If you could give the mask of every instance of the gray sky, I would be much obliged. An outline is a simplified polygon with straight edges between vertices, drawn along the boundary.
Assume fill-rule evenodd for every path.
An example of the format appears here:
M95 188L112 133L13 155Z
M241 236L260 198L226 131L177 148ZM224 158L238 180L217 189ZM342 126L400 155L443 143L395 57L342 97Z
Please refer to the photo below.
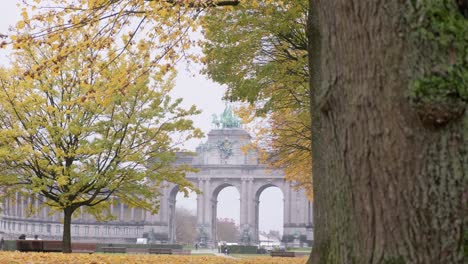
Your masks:
M176 85L172 93L173 98L183 98L183 105L188 106L195 105L204 112L198 116L193 118L195 125L203 130L206 134L212 129L211 116L214 113L219 114L224 110L225 104L222 99L225 88L209 80L204 76L198 73L200 69L195 65L188 66L182 63L177 67L179 74L176 80ZM260 230L266 231L271 230L277 230L283 233L283 208L276 205L283 203L283 195L278 188L272 187L266 189L260 197L260 218L259 220ZM240 206L240 199L238 191L233 187L228 187L220 192L218 198L218 218L230 218L239 224ZM0 11L0 33L7 34L8 26L16 23L20 16L20 9L15 5L20 1L10 0L2 1ZM186 199L180 193L177 197L177 202L178 206L184 207L196 212L196 199L195 194ZM8 61L6 57L8 50L0 50L0 65L8 66ZM202 140L194 140L186 144L186 148L193 150Z

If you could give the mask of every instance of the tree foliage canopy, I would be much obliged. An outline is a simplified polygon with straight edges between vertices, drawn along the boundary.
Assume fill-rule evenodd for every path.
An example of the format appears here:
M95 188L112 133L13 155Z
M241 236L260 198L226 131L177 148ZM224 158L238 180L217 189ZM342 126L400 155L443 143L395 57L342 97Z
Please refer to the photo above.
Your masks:
M228 90L225 96L227 100L246 102L246 106L239 111L245 122L251 122L258 135L258 143L266 152L266 159L274 166L284 169L288 180L298 183L311 194L312 190L311 181L310 115L306 24L308 1L284 1L277 3L262 1L246 4L239 8L226 12L220 12L216 9L210 10L203 20L204 35L206 40L203 45L205 68L205 73L216 82L227 85ZM256 123L256 117L268 118L266 122Z
M168 94L172 87L171 74L166 72L150 73L152 63L148 51L143 44L130 47L128 52L109 61L117 51L115 44L71 50L69 46L86 40L93 32L80 28L72 34L55 39L30 41L28 46L22 46L14 55L13 65L8 69L2 69L0 79L0 161L4 169L1 184L7 186L7 192L20 191L32 194L38 193L46 198L47 205L60 210L68 209L72 211L84 205L99 218L105 216L106 201L111 196L118 197L121 202L155 212L158 208L158 189L163 181L171 181L185 187L192 187L184 177L189 168L172 166L179 143L191 138L201 136L201 132L193 127L192 121L186 118L199 112L195 107L185 110L179 106L181 100L171 100ZM67 56L61 57L64 50L68 52Z

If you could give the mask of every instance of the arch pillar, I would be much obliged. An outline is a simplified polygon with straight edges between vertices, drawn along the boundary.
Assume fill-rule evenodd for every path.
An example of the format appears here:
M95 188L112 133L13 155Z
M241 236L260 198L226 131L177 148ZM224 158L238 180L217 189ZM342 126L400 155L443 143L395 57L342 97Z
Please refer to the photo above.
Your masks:
M176 220L175 222L176 207L175 203L176 201L175 197L170 196L168 200L168 231L169 243L173 243L172 244L176 243Z
M258 214L255 209L258 209L258 201L255 197L253 189L253 177L242 177L241 180L240 210L241 211L240 220L241 237L240 240L243 245L250 245L256 243L255 234L259 231L256 231L256 227L258 220Z
M212 193L211 182L209 178L199 177L198 180L198 189L203 192L197 196L197 237L196 239L200 246L205 247L214 247L213 232L213 216L215 219L216 215L212 213L215 212L216 208L213 211Z
M214 198L210 200L211 214L211 221L210 223L211 227L211 231L213 246L216 246L218 240L217 235L217 204L218 202L216 197L212 197Z
M283 241L287 247L288 246L296 247L311 246L313 239L313 221L312 217L313 213L312 207L312 203L308 200L304 190L300 189L298 190L294 190L292 184L290 183L285 186L284 221Z
M175 194L177 194L177 188L174 184L170 184L164 188L160 193L159 200L160 207L157 214L152 214L151 212L142 210L142 216L144 223L139 237L145 237L149 239L149 243L166 243L171 241L176 238L173 235L173 230L175 230L175 221L171 221L171 217L174 218L175 211L175 206L170 207L174 204L175 198Z

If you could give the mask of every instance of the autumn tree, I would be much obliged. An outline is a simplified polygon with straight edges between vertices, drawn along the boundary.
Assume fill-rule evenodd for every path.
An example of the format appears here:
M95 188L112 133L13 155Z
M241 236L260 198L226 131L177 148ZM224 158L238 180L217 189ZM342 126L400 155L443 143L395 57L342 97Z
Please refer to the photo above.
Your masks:
M156 214L159 206L158 197L161 184L168 182L177 183L182 189L193 188L183 175L192 169L184 166L172 167L179 144L191 138L200 136L200 131L194 128L190 116L199 112L195 107L185 110L179 106L181 99L173 100L168 95L172 87L171 71L158 70L154 66L145 41L127 47L128 52L119 56L116 44L100 42L95 46L74 49L70 48L77 43L86 42L98 29L90 27L86 29L77 29L72 33L45 40L30 40L27 45L19 45L13 56L12 65L7 69L2 69L0 77L0 162L3 169L0 180L5 195L17 192L32 196L38 194L45 198L45 205L63 212L64 221L63 240L63 252L71 252L71 237L70 230L73 213L82 207L99 219L108 217L110 197L132 207L139 207Z
M217 230L217 240L219 241L234 242L239 242L240 240L240 231L239 226L235 223L233 219L225 218L218 218L217 221L216 232Z
M311 104L313 135L314 215L314 250L310 263L467 263L468 197L468 115L466 110L468 101L468 26L465 1L444 0L398 1L351 0L311 0L308 34L311 77Z
M196 215L191 211L185 208L176 208L176 237L177 243L183 244L192 245L196 242L197 228L197 222ZM232 219L222 218L218 218L216 227L217 233L217 240L219 241L238 242L240 239L240 231L239 227Z
M238 111L246 124L251 122L251 127L256 133L256 145L264 154L265 160L273 166L284 170L286 178L304 188L312 199L311 164L311 140L307 45L308 41L306 37L308 0L295 0L276 3L265 1L253 1L231 11L222 12L218 9L210 9L202 19L202 23L204 35L203 48L205 68L204 72L213 80L228 87L225 98L231 101L239 101L247 104Z
M176 208L175 226L176 232L176 240L178 244L192 245L196 242L197 228L197 219L195 214L191 211L185 208Z

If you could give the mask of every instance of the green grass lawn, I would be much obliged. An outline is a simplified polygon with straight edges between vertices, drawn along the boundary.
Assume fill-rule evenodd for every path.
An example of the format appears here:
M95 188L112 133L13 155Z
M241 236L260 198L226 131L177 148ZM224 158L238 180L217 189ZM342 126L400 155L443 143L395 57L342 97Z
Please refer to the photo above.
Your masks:
M263 257L267 257L270 255L268 254L239 254L233 253L235 254L229 254L229 256L231 256L235 258L243 259L248 258Z

